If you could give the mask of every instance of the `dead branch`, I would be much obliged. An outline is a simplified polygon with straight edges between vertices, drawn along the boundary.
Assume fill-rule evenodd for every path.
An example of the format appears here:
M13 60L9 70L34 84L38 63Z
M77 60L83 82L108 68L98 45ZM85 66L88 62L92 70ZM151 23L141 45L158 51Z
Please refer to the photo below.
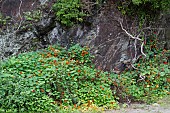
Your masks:
M140 34L135 37L136 36L132 36L129 32L126 31L128 30L125 30L121 22L119 21L120 24L122 29L130 38L140 40L138 41L142 41L143 40L139 38Z
M146 55L143 51L144 40L143 42L143 40L139 38L141 34L140 32L137 36L135 36L131 35L126 29L125 30L122 24L122 22L118 21L120 24L122 29L130 38L135 39L135 44L134 42L135 48L136 51L136 40L142 41L141 47L141 51L142 55L144 55L146 58ZM135 51L135 56L136 56L137 51L136 53ZM135 58L135 59L136 59L137 58Z
M18 13L21 21L19 22L19 26L18 26L16 31L14 32L17 32L21 26L23 19L21 15L21 12L22 0L20 0L19 11L19 13Z

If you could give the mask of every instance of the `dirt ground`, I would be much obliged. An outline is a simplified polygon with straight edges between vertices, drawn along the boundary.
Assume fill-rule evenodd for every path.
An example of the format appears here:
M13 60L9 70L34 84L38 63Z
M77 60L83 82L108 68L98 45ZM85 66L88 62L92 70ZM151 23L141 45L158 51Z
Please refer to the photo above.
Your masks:
M105 111L105 113L170 113L170 96L168 96L160 100L156 103L150 105L144 104L131 104L130 106L123 108L123 107L118 110L113 110Z

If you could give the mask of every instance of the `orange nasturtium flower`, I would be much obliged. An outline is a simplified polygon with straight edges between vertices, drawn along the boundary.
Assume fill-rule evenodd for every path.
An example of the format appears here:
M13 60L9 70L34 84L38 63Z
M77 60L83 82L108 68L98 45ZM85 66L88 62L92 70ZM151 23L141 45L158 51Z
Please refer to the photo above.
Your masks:
M55 51L55 47L54 49L51 45L50 48L50 50L53 51Z
M70 73L68 73L68 76L70 76Z
M58 55L55 51L54 53L54 57L57 57Z
M48 53L47 56L47 58L52 57L51 53Z
M156 87L157 88L160 86L157 84Z
M167 82L170 83L170 78L167 78Z
M60 93L63 95L64 95L64 92Z
M110 104L115 104L115 102L110 102Z
M54 60L53 60L54 64L58 61Z
M40 55L44 58L45 55L43 54Z
M103 90L105 89L101 86L99 87Z
M41 88L40 90L41 92L45 92L44 89Z
M71 63L68 61L66 61L66 64L69 65Z
M79 73L82 71L80 70L76 71Z
M87 54L88 54L88 52L83 50L81 54L83 57Z
M64 100L65 104L68 100Z

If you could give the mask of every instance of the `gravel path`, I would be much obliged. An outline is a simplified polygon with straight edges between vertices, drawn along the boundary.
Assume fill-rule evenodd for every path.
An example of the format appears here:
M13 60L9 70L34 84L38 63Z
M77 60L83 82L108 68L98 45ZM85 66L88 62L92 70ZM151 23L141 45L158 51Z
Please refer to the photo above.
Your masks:
M120 110L113 110L105 111L105 113L170 113L170 96L168 96L163 99L159 101L158 102L151 105L141 104L133 104L126 108L120 108Z

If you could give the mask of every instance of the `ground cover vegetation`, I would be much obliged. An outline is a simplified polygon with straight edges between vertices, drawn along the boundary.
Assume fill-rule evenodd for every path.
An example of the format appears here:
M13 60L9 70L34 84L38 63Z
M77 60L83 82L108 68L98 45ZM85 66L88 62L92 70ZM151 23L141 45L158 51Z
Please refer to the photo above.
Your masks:
M56 111L58 106L74 106L80 108L83 106L90 106L93 104L100 107L102 106L106 108L117 108L117 103L112 95L112 91L110 89L110 85L112 82L112 76L106 72L102 72L95 69L90 60L91 57L87 48L82 48L76 45L68 50L58 47L53 47L51 46L47 49L40 51L21 54L16 57L12 57L8 60L1 63L1 68L0 91L1 95L0 104L1 111L14 111L18 112L25 111Z
M20 54L19 56L12 57L5 61L1 62L0 91L1 98L0 99L0 111L7 112L16 111L14 112L31 111L46 111L57 112L57 110L70 110L78 109L83 112L84 108L89 108L99 110L100 106L105 109L109 109L118 108L118 102L121 95L117 95L118 90L111 89L111 85L120 89L119 94L121 94L122 98L127 97L133 101L141 101L150 103L154 102L158 99L170 93L170 73L168 57L166 57L170 54L168 50L160 50L155 46L156 40L155 42L152 36L151 40L148 40L146 44L148 54L147 58L142 58L135 65L138 69L126 71L119 75L98 70L96 70L91 62L91 56L89 52L88 48L81 48L80 46L76 45L67 50L61 47L57 46L50 46L46 49L39 51Z
M161 98L168 94L169 96L170 92L170 62L170 50L162 49L160 49L158 45L159 43L156 33L155 31L145 42L145 51L148 55L146 57L142 56L141 55L138 62L134 64L135 68L135 69L130 70L126 70L119 75L115 77L117 77L117 78L115 82L115 85L119 87L114 91L117 91L121 90L122 94L120 92L121 98L129 100L130 102L135 101L148 103L149 104L155 102Z

